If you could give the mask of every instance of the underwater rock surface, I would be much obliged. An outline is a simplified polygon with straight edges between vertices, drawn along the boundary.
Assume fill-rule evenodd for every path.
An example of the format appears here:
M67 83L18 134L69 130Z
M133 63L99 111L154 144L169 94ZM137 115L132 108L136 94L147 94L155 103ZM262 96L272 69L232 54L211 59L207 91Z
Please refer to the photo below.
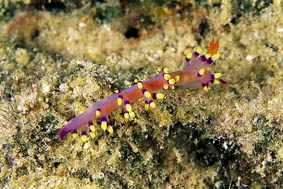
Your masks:
M162 4L158 1L101 1L90 3L71 1L59 3L41 3L35 0L22 3L13 0L8 4L1 3L0 83L0 187L13 188L151 188L240 188L283 187L283 123L282 119L283 95L283 38L282 1L245 4L237 1L225 4L205 2L170 1ZM78 138L67 137L64 142L60 141L58 134L61 128L71 119L82 112L93 103L113 94L115 90L122 90L134 84L134 79L147 79L156 76L156 67L167 67L173 71L182 69L185 55L200 46L206 49L213 38L219 42L221 57L211 68L213 72L221 72L228 86L216 85L207 91L180 88L164 92L165 98L156 102L156 108L152 110L145 110L143 101L132 104L136 114L135 120L126 121L120 111L114 111L110 117L114 132L111 136L98 128L96 137L85 142Z

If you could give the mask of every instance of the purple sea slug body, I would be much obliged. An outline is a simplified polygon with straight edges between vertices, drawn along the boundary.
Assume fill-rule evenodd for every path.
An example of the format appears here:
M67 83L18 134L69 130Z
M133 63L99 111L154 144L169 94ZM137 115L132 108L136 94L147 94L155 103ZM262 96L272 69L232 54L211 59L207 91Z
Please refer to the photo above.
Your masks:
M113 133L113 128L110 123L108 116L111 112L119 108L123 109L125 119L129 119L135 117L131 104L138 99L144 99L146 109L151 108L155 108L156 105L154 101L157 99L161 99L165 96L157 91L164 89L166 90L171 89L175 89L175 86L181 86L187 88L202 88L207 92L209 84L226 84L226 82L219 78L223 75L219 73L212 74L208 69L212 64L212 63L218 59L220 55L218 52L219 43L212 40L206 54L202 54L202 49L198 48L196 52L190 53L186 56L185 69L180 71L169 72L168 68L158 68L159 74L157 77L142 81L135 80L136 84L133 86L109 97L94 104L81 114L69 121L69 123L60 130L60 139L63 140L68 133L73 133L74 138L81 136L83 141L88 141L88 136L95 138L96 128L93 123L99 118L101 122L101 126L102 130L107 131L111 134Z

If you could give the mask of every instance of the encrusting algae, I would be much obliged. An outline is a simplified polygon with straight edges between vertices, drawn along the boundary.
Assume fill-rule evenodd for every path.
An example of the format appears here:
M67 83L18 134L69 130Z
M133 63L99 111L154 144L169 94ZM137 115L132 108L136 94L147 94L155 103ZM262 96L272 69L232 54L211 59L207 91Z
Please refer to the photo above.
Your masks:
M283 179L283 168L282 80L283 45L282 32L282 2L254 4L204 2L200 4L180 1L174 3L166 2L162 6L155 1L141 1L137 4L127 4L120 2L109 1L95 5L88 4L81 8L71 2L78 9L47 11L22 12L11 18L7 15L1 22L2 30L0 46L0 142L0 186L4 188L144 188L210 188L241 188L282 187ZM60 130L69 120L83 112L92 104L132 85L143 87L143 83L133 83L136 78L142 81L156 76L156 68L160 67L178 70L183 67L184 57L201 46L208 50L211 38L219 41L220 60L211 67L211 73L222 72L228 83L225 87L218 85L207 91L178 88L166 91L155 107L145 111L144 102L138 101L125 109L134 111L135 117L128 120L118 111L114 111L109 118L113 131L103 132L109 125L103 125L101 129L96 129L94 138L86 140L66 138L62 143L58 136ZM144 97L152 97L152 93L144 91ZM198 69L197 74L205 74L206 70ZM123 100L116 99L116 103L123 104ZM164 74L163 79L170 78ZM21 15L27 15L24 19Z

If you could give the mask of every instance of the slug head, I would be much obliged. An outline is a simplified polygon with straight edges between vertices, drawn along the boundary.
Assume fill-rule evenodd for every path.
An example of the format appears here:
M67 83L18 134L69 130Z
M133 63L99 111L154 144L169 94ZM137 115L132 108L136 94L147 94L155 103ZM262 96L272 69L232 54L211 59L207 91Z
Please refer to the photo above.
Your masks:
M202 54L203 51L202 48L198 48L196 52L192 53L189 53L186 57L185 70L180 72L180 79L177 85L180 86L187 88L203 88L204 90L208 90L208 87L210 83L217 84L226 84L226 82L219 78L223 75L219 73L213 74L208 69L212 64L214 62L220 57L220 54L216 51L218 51L219 43L212 40L210 44L209 48L206 54Z

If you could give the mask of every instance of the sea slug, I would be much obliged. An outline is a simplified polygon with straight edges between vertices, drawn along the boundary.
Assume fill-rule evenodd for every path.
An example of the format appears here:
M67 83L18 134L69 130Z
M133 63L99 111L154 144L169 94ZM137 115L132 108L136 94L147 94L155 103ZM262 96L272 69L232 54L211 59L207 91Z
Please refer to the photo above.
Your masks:
M212 74L208 69L214 61L218 59L220 55L218 52L219 43L212 40L206 54L202 54L202 48L199 47L196 52L187 54L185 64L185 69L181 71L169 72L168 68L158 68L159 74L157 77L142 81L135 80L136 84L135 85L109 97L94 104L81 114L69 121L67 125L62 128L59 135L61 140L69 133L73 133L74 138L81 136L82 141L87 141L89 136L93 139L95 136L96 128L93 123L99 118L101 123L102 130L107 131L111 134L113 133L113 128L110 123L108 116L112 111L119 108L123 108L123 111L125 119L129 119L135 117L131 104L135 101L141 98L145 100L145 108L155 108L156 105L154 100L163 98L165 96L161 93L155 91L162 89L173 89L177 86L181 86L187 88L202 88L207 91L210 84L220 84L218 83L226 84L226 82L219 78L223 75L219 73Z

